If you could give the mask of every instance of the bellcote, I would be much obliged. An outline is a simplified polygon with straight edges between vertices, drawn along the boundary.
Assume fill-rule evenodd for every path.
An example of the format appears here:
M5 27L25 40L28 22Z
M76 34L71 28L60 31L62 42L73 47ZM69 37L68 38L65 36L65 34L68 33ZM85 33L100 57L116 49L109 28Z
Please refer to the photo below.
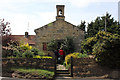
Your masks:
M64 20L65 16L64 15L64 5L56 5L57 11L57 13L56 20L60 20L58 19Z

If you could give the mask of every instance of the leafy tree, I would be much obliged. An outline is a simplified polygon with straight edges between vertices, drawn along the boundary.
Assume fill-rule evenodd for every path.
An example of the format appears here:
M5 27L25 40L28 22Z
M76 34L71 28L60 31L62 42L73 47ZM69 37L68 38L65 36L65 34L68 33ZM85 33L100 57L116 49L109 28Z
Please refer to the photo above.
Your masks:
M52 40L52 41L48 43L48 49L49 51L60 50L58 49L62 48L66 54L68 54L74 52L75 48L74 47L73 38L71 37L66 37L65 39L61 40Z
M11 24L9 22L5 22L4 19L0 19L0 35L3 36L10 35L11 33L11 29L9 25Z
M78 28L84 31L85 31L85 27L86 27L85 23L87 23L85 21L81 21L81 24L77 26Z
M86 39L86 34L87 34L85 29L86 27L86 23L85 25L86 22L85 21L81 21L81 24L77 26L78 28L84 31L84 36Z
M53 40L47 44L49 45L47 46L49 51L51 51L58 50L59 46L59 44L57 40Z
M115 19L110 17L112 16L108 13L105 15L107 16L97 17L94 22L92 20L92 22L88 24L87 31L87 37L92 37L96 35L94 34L96 34L100 31L105 31L105 19L106 21L106 31L114 34L120 34L120 26L118 26L118 22L114 20Z
M63 47L63 51L64 50L66 54L69 54L74 52L75 48L74 49L73 37L66 37L62 44L61 43L61 47Z
M11 35L11 29L9 25L11 24L9 22L5 22L4 19L0 19L0 35L2 38L2 45L4 46L8 46L8 42L9 43L11 39L12 39L14 38L8 35Z

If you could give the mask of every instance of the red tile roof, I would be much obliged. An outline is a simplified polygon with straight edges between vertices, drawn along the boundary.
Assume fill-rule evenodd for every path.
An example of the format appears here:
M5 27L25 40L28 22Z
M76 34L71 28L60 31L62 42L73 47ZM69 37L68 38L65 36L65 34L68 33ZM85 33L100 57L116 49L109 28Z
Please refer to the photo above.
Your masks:
M35 35L30 35L27 37L24 36L26 35L10 35L10 37L12 37L16 40L25 42L25 44L29 43L30 44L35 45Z

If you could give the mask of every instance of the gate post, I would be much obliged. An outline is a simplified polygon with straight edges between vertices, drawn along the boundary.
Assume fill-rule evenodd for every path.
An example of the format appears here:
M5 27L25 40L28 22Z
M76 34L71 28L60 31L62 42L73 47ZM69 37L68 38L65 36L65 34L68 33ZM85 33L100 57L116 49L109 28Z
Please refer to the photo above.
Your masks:
M73 57L71 55L71 62L70 60L71 64L71 77L73 77Z
M54 59L54 74L56 77L56 56Z

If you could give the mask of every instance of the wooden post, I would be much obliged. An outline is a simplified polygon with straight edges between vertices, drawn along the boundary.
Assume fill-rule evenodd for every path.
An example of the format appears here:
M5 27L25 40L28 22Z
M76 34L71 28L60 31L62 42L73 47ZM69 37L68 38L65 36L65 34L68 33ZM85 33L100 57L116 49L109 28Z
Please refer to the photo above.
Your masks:
M54 74L56 77L56 56L54 59L54 68L55 66L54 70Z
M73 57L71 55L71 62L70 60L71 64L71 77L73 77Z

